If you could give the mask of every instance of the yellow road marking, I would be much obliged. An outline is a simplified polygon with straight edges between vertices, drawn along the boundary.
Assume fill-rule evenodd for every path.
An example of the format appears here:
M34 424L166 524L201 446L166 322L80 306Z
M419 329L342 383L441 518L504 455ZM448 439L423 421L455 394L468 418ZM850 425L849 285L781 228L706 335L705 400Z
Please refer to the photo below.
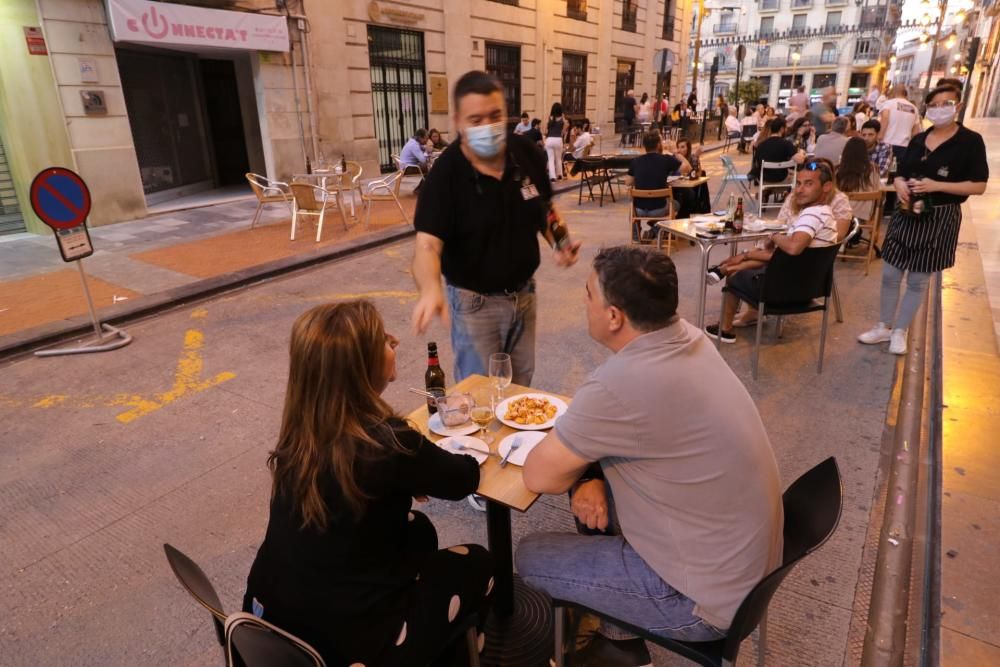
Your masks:
M125 407L130 408L115 417L121 424L128 424L143 416L160 409L187 395L198 393L237 377L234 372L223 372L207 379L203 379L204 362L201 351L204 343L204 334L198 329L188 329L185 334L182 353L176 364L174 380L170 389L147 396L137 394L121 393L109 396L71 396L64 394L53 394L32 400L0 395L0 406L13 408L25 405L38 409L48 409L58 407L85 408L106 407ZM202 319L208 315L206 309L199 309L190 314L193 319Z

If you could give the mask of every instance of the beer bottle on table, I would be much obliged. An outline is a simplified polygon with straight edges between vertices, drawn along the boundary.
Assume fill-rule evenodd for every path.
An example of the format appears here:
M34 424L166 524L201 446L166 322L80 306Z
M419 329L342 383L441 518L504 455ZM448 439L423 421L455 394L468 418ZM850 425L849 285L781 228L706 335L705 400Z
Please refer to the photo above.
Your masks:
M347 173L347 165L346 160L344 154L342 154L341 165L342 174L343 173Z
M444 371L440 366L436 342L428 342L428 356L427 369L425 373L425 389L429 392L435 389L445 390L446 385ZM437 412L437 407L433 399L427 398L427 405L429 413L433 415Z
M736 198L734 194L730 194L725 221L725 230L727 231L732 230L736 207Z
M737 233L741 233L743 229L744 215L744 207L743 198L739 196L733 218L733 230Z
M312 174L312 167L310 159L307 155L306 158L306 173L308 174Z

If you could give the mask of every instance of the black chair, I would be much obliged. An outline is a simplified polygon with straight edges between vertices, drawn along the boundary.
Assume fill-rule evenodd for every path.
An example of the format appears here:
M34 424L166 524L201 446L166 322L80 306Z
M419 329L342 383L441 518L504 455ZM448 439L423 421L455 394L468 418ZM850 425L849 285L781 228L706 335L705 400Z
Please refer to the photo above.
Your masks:
M193 560L171 545L163 544L164 549L169 566L184 589L202 606L210 613L219 644L226 652L226 641L224 624L227 618L218 595L208 578L203 571Z
M833 284L833 273L834 263L840 248L839 244L826 247L806 248L801 254L792 256L777 248L761 277L760 298L729 285L722 292L730 292L758 310L756 333L752 362L752 373L755 380L758 376L759 353L764 317L769 315L782 317L790 315L822 311L823 315L817 372L822 373L823 361L828 320L828 305ZM778 338L782 337L779 324Z
M584 156L575 161L572 173L580 174L580 182L578 200L578 205L582 204L582 194L585 185L588 190L588 196L590 200L594 200L593 187L599 187L600 205L603 206L604 184L609 178L603 158L599 156Z
M237 612L227 618L225 624L225 642L227 661L227 667L242 665L246 667L325 667L325 662L318 652L306 642L255 616L244 612Z
M563 609L574 608L593 614L631 633L706 667L735 665L742 641L759 625L758 665L763 666L766 654L766 616L769 603L780 585L799 561L823 545L833 533L839 522L842 506L842 483L836 458L830 457L799 477L783 494L784 523L783 530L784 541L782 565L758 583L744 598L724 639L710 642L689 642L665 638L590 608L565 600L553 599L555 619L555 667L564 667L563 638L564 618Z

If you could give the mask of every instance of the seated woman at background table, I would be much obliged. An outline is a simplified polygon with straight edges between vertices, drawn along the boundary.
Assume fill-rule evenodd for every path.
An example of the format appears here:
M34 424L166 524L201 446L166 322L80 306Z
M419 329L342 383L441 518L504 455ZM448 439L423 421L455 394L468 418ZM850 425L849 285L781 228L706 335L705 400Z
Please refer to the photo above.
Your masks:
M482 546L469 544L438 551L436 531L426 515L410 510L412 500L432 496L458 501L475 491L480 479L476 459L443 451L407 425L380 396L395 376L396 339L386 332L378 312L370 302L358 301L315 306L297 319L291 333L289 379L278 442L267 461L273 479L268 529L249 574L243 608L312 644L329 664L400 665L426 664L452 649L443 645L455 631L455 622L477 612L481 629L492 586L492 558Z
M447 142L443 139L440 132L436 129L429 130L427 146L430 151L439 151L444 150L448 146Z
M680 204L679 210L677 214L677 218L688 218L695 214L707 213L711 210L709 192L707 183L691 188L675 188L675 194ZM699 143L693 145L688 138L684 137L677 140L677 154L685 159L690 166L689 172L681 174L686 178L696 172L698 176L703 173L700 161L702 147Z

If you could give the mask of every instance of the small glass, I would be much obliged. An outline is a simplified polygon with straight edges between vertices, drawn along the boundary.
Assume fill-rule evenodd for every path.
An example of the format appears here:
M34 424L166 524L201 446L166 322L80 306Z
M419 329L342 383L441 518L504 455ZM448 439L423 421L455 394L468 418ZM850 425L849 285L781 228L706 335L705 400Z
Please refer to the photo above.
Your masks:
M470 415L472 419L480 428L480 432L479 437L488 445L492 443L494 438L487 430L495 416L496 394L492 387L486 387L475 393L473 397L474 403Z

